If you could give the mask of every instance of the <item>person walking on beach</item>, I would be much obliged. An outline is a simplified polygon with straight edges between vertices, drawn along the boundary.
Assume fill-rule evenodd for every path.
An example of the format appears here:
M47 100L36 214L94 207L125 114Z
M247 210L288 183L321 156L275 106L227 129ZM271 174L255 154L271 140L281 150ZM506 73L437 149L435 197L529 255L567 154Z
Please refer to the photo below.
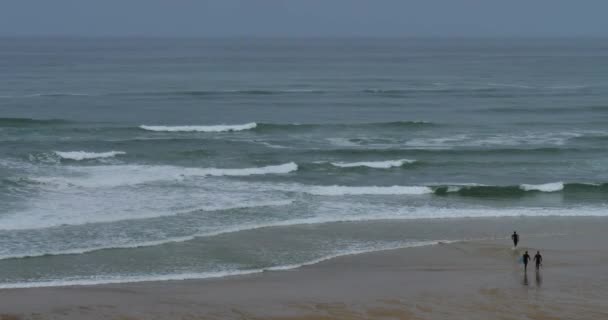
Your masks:
M528 263L531 258L529 254L528 255L528 251L525 251L524 255L522 256L522 260L524 264L524 268L527 273L527 267Z
M519 236L516 231L514 231L511 237L514 244L514 248L516 248L518 244L519 240Z
M538 250L536 254L534 257L534 259L536 267L536 271L539 271L541 266L542 266L542 256Z

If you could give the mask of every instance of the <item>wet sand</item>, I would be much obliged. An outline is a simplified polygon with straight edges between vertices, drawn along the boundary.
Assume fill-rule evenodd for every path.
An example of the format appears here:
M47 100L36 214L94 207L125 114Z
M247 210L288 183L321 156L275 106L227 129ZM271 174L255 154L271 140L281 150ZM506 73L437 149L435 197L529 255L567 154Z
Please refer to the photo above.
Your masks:
M608 319L608 245L603 230L608 230L608 219L598 219L592 231L573 234L532 238L522 235L521 249L513 250L508 239L449 243L433 246L401 249L341 257L298 269L216 279L135 283L129 284L0 290L0 319L299 319L578 319ZM537 275L532 265L526 276L517 260L526 248L533 255L540 248L545 260L544 268Z

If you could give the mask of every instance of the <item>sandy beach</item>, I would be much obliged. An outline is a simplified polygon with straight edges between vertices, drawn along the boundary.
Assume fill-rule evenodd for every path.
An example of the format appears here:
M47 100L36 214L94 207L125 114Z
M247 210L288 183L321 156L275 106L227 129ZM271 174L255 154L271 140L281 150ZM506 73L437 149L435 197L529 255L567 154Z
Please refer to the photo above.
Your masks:
M1 319L540 319L608 319L608 308L605 303L608 292L608 252L602 232L608 225L608 219L591 217L579 226L573 225L571 234L533 237L523 235L521 247L514 251L508 239L447 243L431 246L393 250L341 257L296 269L214 279L87 286L20 289L7 289L0 291ZM544 267L538 275L532 268L525 274L517 258L527 249L533 255L539 248L545 259Z

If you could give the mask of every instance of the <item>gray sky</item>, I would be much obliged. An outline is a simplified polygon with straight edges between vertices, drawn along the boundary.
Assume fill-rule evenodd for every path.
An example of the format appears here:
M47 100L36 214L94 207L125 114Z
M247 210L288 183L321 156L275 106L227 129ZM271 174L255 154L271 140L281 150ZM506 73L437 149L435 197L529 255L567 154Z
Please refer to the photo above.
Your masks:
M211 37L234 36L353 36L387 37L408 36L592 36L608 36L608 0L374 0L20 0L0 0L0 35L63 35L86 36L198 36Z

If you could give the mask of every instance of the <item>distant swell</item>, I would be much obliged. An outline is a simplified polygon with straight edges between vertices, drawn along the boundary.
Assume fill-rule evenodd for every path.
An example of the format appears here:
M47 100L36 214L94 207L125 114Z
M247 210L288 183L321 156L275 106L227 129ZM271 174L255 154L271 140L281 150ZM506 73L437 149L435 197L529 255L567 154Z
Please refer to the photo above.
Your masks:
M56 97L79 97L90 96L93 94L86 93L64 92L49 92L47 93L42 93L22 94L12 95L0 96L0 98L10 99L27 98L33 98Z
M16 127L37 126L46 125L63 124L68 123L68 121L59 119L42 119L20 118L0 118L0 127Z
M217 125L197 126L193 125L187 126L157 126L141 125L140 128L146 130L150 131L167 132L223 132L236 131L249 130L257 127L257 123L253 122L239 125Z
M400 167L406 164L411 164L416 162L416 160L404 159L398 160L377 161L363 162L354 162L350 163L342 162L333 162L331 163L333 166L345 168L358 167L366 167L380 169L386 169L394 167Z
M187 90L167 91L145 92L130 92L114 93L109 95L121 95L166 96L204 97L208 97L213 98L213 97L251 95L272 95L295 94L322 94L328 91L313 89L220 89L214 90Z
M123 155L127 153L122 151L118 151L98 152L100 153L93 152L77 151L73 151L65 152L55 151L55 155L56 154L63 159L74 160L78 161L82 160L86 160L102 158L109 158L114 157L117 155Z

